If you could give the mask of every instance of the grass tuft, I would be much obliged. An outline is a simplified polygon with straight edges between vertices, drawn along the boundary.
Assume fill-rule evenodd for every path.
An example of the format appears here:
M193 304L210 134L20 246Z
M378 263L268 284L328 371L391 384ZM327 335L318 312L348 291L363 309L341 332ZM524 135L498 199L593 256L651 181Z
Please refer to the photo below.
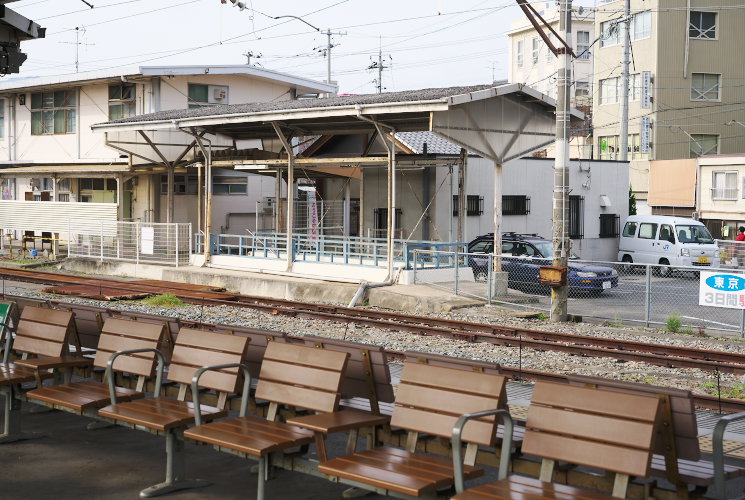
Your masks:
M144 299L143 300L144 303L150 306L159 307L178 307L186 305L181 299L176 296L172 294L160 294L162 295L151 296Z

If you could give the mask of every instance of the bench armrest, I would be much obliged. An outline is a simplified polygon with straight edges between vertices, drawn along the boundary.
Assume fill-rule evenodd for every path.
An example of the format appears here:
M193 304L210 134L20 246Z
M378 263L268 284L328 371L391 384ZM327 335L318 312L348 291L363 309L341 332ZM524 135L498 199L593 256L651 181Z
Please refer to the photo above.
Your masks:
M464 490L463 463L461 437L464 426L468 421L473 419L491 415L501 415L504 428L504 433L502 441L500 461L498 477L502 479L506 478L508 472L511 453L514 424L512 417L507 410L501 409L497 409L465 414L460 416L453 427L452 446L452 455L454 467L454 473L456 493L461 494Z
M745 419L745 412L742 412L734 414L726 415L720 418L717 422L712 436L713 446L713 459L715 494L716 500L726 500L724 457L723 439L727 426L732 422Z
M156 354L158 361L156 376L156 381L154 391L154 396L159 397L161 392L162 386L163 373L165 364L165 359L163 355L158 349L152 348L144 348L140 349L137 349L118 351L112 354L109 358L107 365L105 376L108 381L111 404L116 404L116 391L114 377L114 370L113 368L114 362L119 356L124 355L148 352L152 352Z
M232 363L228 364L205 366L198 369L192 379L191 388L195 414L195 425L202 425L201 414L199 387L199 381L202 375L208 371L215 371L228 368L239 368L243 371L244 381L241 399L240 416L246 416L250 394L251 376L247 365L240 363Z

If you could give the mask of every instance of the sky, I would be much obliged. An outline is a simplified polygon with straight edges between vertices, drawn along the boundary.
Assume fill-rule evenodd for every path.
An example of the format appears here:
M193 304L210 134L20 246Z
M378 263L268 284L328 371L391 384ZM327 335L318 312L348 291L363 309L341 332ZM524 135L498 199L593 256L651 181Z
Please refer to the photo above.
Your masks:
M74 73L77 48L79 72L135 65L246 64L248 52L253 52L251 63L273 70L319 80L326 80L327 61L324 55L328 37L315 29L332 30L332 80L339 82L340 93L371 93L376 91L377 69L369 69L382 51L384 69L382 79L384 91L480 84L507 77L506 33L513 21L524 15L514 0L336 0L296 1L243 0L248 8L242 11L227 0L225 4L218 0L87 0L93 9L81 0L20 0L8 6L47 29L46 38L24 42L21 50L29 55L19 75L9 75L4 78L56 75ZM596 0L575 0L574 5L594 6ZM303 20L274 17L297 15Z

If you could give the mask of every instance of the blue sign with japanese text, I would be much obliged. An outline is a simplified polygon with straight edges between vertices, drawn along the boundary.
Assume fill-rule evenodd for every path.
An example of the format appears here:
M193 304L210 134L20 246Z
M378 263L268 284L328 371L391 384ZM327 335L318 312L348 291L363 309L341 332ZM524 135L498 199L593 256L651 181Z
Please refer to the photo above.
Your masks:
M741 274L717 272L703 271L700 274L699 299L699 305L727 308L745 309L745 275Z

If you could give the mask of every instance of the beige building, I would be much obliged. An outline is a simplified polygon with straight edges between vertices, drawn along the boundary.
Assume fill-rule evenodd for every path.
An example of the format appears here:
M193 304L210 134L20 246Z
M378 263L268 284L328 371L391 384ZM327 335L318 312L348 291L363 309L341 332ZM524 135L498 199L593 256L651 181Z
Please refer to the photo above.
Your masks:
M736 154L732 155L713 155L703 156L698 159L698 203L697 210L699 218L705 223L714 237L724 239L734 239L738 227L745 226L745 154Z
M523 15L512 23L511 28L507 33L509 41L508 81L514 83L524 83L556 100L557 94L556 78L559 61L549 49L530 22ZM576 7L573 11L572 26L572 46L578 57L575 61L573 67L574 86L572 90L572 105L589 115L592 104L592 49L590 45L594 37L594 19L592 10ZM589 158L591 153L589 135L589 121L581 127L573 130L570 145L570 158ZM559 31L559 13L554 2L545 1L535 4L539 13L551 26L554 30ZM554 157L553 145L545 152L548 157ZM549 34L555 46L559 44L554 35Z
M645 160L659 160L693 158L703 155L737 153L745 150L745 127L742 103L745 99L745 67L742 50L745 45L745 8L731 8L742 4L741 0L631 0L632 19L631 24L632 55L629 114L629 157L631 161L632 185L635 191L646 190L648 170ZM622 16L624 0L614 0L598 5L595 15L595 31L601 38L593 50L595 74L593 88L597 90L593 100L594 158L613 159L618 157L621 89L621 63L623 56L623 25L617 22Z

